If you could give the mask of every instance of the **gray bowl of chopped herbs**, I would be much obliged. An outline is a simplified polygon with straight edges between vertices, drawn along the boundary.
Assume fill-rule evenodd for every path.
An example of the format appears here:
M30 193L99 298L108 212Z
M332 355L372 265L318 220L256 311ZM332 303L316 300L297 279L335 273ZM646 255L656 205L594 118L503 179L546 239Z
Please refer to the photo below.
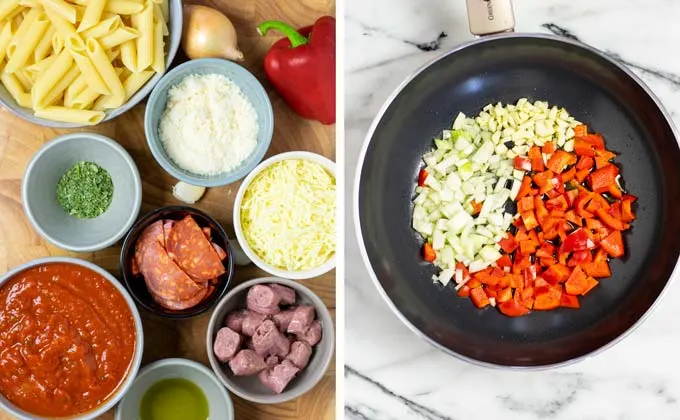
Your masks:
M139 172L131 156L114 140L97 134L87 133L76 133L59 137L47 143L36 153L26 169L22 185L22 194L24 210L35 229L49 242L64 249L76 252L92 252L112 245L122 238L136 220L141 206L142 190Z

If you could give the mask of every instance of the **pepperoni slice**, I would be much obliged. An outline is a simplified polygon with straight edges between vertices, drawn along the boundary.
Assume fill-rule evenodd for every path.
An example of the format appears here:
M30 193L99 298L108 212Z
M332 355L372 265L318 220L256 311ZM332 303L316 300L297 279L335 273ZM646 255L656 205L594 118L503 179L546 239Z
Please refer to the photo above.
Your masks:
M199 281L208 281L225 273L224 267L217 253L203 231L191 216L188 216L174 224L166 244L168 252L173 255L179 267L191 277Z
M179 301L185 301L194 297L205 288L192 280L170 257L159 241L152 241L144 247L144 251L141 262L139 266L140 271L144 277L149 292L156 297L168 300Z
M212 243L213 248L214 248L217 253L220 260L224 260L227 256L227 254L225 250L221 247L215 243Z
M198 304L211 294L214 289L215 288L211 286L203 289L193 297L189 299L179 301L164 299L158 296L152 295L155 301L160 305L167 309L174 310L184 310L192 307Z

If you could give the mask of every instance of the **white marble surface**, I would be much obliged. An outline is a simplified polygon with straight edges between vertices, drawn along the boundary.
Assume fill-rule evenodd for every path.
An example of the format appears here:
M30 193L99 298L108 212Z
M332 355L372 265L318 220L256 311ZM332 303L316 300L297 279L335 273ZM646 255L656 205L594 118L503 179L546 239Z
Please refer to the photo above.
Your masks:
M346 0L346 125L347 204L345 378L346 418L354 420L479 420L526 420L543 419L566 420L680 420L680 366L677 361L680 350L680 284L675 282L651 317L630 336L613 348L593 358L567 368L538 372L508 372L472 366L443 354L419 339L395 317L378 294L361 261L356 241L351 209L353 181L360 148L370 124L383 102L404 77L429 60L469 38L464 0ZM680 125L680 0L516 0L517 31L526 32L550 32L542 25L551 23L568 30L584 42L617 55L636 70L658 95ZM419 48L435 41L442 32L447 33L438 50L427 52Z

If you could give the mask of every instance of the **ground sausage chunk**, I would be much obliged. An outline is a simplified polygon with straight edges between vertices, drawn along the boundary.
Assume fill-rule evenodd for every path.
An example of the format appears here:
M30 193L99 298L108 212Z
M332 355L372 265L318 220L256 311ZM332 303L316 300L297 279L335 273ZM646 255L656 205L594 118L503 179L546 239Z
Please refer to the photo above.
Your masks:
M252 336L259 325L267 319L269 318L268 316L257 312L251 311L247 311L242 323L242 334L248 336Z
M257 353L263 356L271 355L275 355L283 358L287 356L290 351L290 340L282 334L277 328L273 321L269 320L266 320L257 328L252 339L254 348Z
M289 325L288 324L287 332L295 334L300 334L305 332L315 318L315 311L313 306L307 305L302 305L297 307L294 313Z
M284 305L291 305L295 304L296 300L296 294L295 290L289 287L274 283L268 285L280 296L280 303Z
M281 299L278 293L274 291L271 287L259 284L250 288L247 295L246 303L248 309L254 311L268 315L272 315L280 312L280 308L279 306Z
M312 348L307 342L301 341L295 341L291 346L291 350L286 358L290 361L300 369L304 369L307 365L311 356L312 352Z
M238 376L244 376L256 374L266 368L267 366L262 356L258 355L254 350L244 349L237 353L235 357L228 363L233 373Z
M279 357L273 355L268 357L267 358L265 361L268 367L268 368L272 368L277 365L279 364Z
M312 322L312 323L307 330L300 334L296 334L296 337L301 341L305 341L311 346L318 344L322 337L322 329L320 321L316 320Z
M222 327L217 333L215 339L213 348L215 355L220 362L227 362L235 356L240 347L242 339L241 335L227 327Z
M291 307L290 309L284 310L279 313L274 315L272 318L274 322L282 333L286 332L291 321L293 317L296 307Z
M242 328L243 322L246 317L246 311L242 310L237 310L231 312L227 314L225 321L225 325L234 331L238 333L242 333Z
M292 379L296 376L300 369L298 368L288 360L282 360L284 361L270 369L260 372L259 377L263 384L277 394L281 393Z

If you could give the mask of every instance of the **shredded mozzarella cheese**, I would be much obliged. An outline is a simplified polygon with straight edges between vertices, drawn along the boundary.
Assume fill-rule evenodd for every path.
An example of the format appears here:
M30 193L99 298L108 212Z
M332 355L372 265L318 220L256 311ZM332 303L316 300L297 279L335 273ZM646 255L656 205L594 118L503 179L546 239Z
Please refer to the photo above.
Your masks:
M245 192L241 207L241 220L242 230L247 242L259 258L272 266L289 271L301 271L321 266L335 254L336 180L322 165L310 161L292 159L278 162L267 168L255 177Z
M252 154L256 147L259 129L257 112L238 86L225 76L217 74L189 75L169 90L166 108L161 118L159 129L159 135L164 148L169 157L180 167L195 174L210 176L233 170Z

